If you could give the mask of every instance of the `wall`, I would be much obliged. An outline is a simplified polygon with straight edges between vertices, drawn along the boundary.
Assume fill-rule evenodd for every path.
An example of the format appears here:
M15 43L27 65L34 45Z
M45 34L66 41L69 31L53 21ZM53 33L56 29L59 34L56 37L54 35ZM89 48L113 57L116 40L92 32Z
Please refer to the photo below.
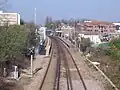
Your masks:
M100 37L99 39L99 35L85 35L82 37L86 38L90 38L90 41L96 44L100 44L101 42Z

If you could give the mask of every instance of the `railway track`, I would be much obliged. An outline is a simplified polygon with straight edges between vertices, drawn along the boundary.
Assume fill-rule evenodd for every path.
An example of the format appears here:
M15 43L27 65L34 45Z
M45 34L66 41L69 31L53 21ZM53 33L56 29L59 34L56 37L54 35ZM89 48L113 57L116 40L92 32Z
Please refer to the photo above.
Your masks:
M60 86L60 83L59 85L60 82L59 83L60 80L60 71L61 63L61 59L60 55L58 56L57 57L56 70L56 75L54 85L54 90L59 90ZM57 53L61 53L60 50L60 46L58 44L60 43L56 43L57 48L57 50L58 48Z
M69 89L73 87L72 86L70 75L69 67L67 66L69 66L66 62L65 57L65 53L62 52L64 52L61 46L61 44L58 39L55 39L55 40L57 47L58 52L57 55L58 55L57 60L57 64L56 73L55 82L55 86L54 90L60 90L60 85L59 87L60 83L61 73L60 74L61 70L62 66L61 68L62 60L65 60L65 62L63 62L63 63L65 67L65 73L66 79L67 83L66 81L67 85L66 83L67 89L67 90L71 90Z
M71 73L74 73L76 77L78 75L79 78L79 81L81 81L81 83L82 83L83 87L82 88L83 90L87 90L87 88L86 86L84 80L80 72L80 68L79 69L75 61L75 60L69 50L65 45L66 45L66 43L64 43L64 41L60 39L59 39L62 42L62 47L64 49L64 53L66 54L64 56L66 55L65 60L68 60L66 62L69 68L69 69L71 68L73 68L73 69L69 70ZM74 71L77 71L75 73L74 72L72 72L72 70ZM70 78L72 79L72 77L73 75L72 74ZM74 87L71 90L76 90L76 89L74 89ZM67 45L68 46L68 44ZM70 67L71 66L71 67ZM76 73L76 74L75 73ZM78 78L77 78L78 79ZM79 90L79 89L78 90Z
M50 65L52 60L53 52L50 47L51 55L47 68L45 73L43 79L39 88L39 90L42 90L44 83L45 85L45 80L47 76ZM53 44L51 42L51 48ZM50 55L50 52L49 53Z
M87 90L86 86L81 74L79 69L73 57L67 47L68 45L66 46L64 42L58 38L52 37L51 38L51 39L54 44L54 46L52 46L52 49L57 49L56 55L57 53L56 66L55 64L56 68L54 72L55 76L54 77L54 82L51 82L54 84L51 84L51 88L46 89L49 90ZM51 58L49 63L44 77L41 85L39 90L46 90L41 88L43 88L43 86L47 83L45 83L47 76L52 60L53 54L51 54ZM79 82L79 85L76 86L74 82L75 81ZM64 78L62 73L62 72L64 72ZM64 80L63 82L61 81Z

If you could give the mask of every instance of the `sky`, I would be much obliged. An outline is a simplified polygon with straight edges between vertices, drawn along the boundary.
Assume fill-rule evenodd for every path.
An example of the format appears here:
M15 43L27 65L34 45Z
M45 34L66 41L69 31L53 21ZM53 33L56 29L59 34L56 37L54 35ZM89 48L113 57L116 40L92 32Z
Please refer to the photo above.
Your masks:
M43 24L46 16L51 16L54 20L57 19L62 19L62 18L66 19L75 18L73 19L81 18L79 19L84 18L97 20L112 21L120 21L120 8L119 3L120 5L120 0L8 0L7 9L7 11L12 12L18 12L21 16L22 19L26 21L33 21L34 19L34 8L36 8L37 19L37 23L40 24L40 23Z

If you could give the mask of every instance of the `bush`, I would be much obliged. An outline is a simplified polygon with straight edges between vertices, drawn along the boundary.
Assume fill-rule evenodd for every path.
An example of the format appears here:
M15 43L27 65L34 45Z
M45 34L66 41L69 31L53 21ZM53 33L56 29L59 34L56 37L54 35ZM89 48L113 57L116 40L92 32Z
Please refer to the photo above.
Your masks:
M119 51L120 47L120 38L114 38L116 39L112 39L110 43L111 49L111 56L114 58L118 60L120 60L120 49Z
M83 38L81 39L80 50L83 52L85 52L88 47L90 47L91 43L89 38Z

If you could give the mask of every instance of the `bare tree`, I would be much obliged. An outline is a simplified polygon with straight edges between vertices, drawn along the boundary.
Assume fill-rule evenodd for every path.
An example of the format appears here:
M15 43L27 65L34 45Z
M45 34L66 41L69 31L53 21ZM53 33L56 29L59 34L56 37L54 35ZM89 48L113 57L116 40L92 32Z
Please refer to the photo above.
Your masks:
M50 23L52 23L52 17L48 16L47 16L45 20L45 25L46 25Z
M0 0L0 10L5 10L5 8L7 4L8 0Z

